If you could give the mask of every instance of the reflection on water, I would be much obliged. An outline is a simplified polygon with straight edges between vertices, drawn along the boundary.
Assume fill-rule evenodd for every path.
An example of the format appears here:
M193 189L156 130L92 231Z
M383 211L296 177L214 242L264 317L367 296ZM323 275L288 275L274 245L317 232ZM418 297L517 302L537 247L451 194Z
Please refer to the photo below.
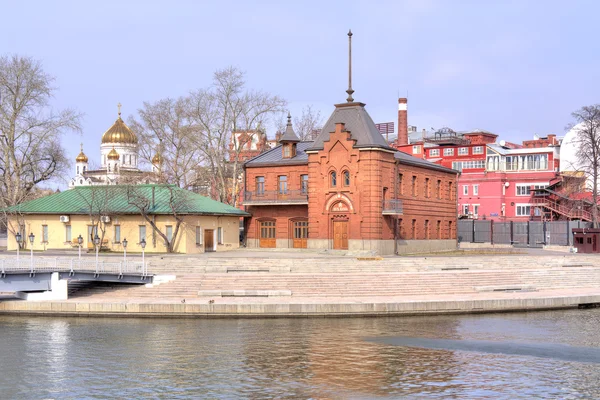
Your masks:
M434 316L407 318L217 320L50 318L0 317L0 355L0 383L3 398L35 399L46 398L347 398L396 398L400 397L469 398L600 398L600 364L583 362L600 354L600 338L597 333L600 309L551 312L465 316ZM552 357L540 358L536 351L551 351ZM557 357L560 348L567 353Z

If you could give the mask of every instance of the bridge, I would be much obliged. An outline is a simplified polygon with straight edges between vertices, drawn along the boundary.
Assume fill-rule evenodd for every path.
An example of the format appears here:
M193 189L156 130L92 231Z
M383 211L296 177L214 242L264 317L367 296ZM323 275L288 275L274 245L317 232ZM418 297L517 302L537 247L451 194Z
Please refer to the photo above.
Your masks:
M127 260L111 261L91 259L87 257L81 258L71 258L59 257L51 258L5 257L0 259L0 292L14 292L17 297L27 300L61 300L67 298L68 281L109 282L147 284L153 282L153 275L149 274L147 264L142 261L131 261Z

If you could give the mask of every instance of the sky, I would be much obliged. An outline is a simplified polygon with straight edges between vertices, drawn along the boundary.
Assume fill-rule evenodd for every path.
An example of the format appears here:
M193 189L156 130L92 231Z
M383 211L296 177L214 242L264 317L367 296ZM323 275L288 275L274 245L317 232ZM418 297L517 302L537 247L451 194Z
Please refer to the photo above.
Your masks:
M19 1L1 0L0 55L25 55L41 61L45 71L55 77L57 90L51 104L53 109L73 108L84 114L83 133L67 133L62 142L73 161L82 142L89 159L99 162L101 136L117 118L117 103L121 102L124 120L137 113L144 103L182 96L193 90L210 86L214 71L235 65L246 73L247 87L284 97L292 114L298 116L305 105L312 105L326 120L333 110L333 105L345 101L348 77L347 52L348 28L353 32L353 85L355 101L364 102L374 122L397 121L397 97L408 97L408 124L427 129L449 127L455 130L484 129L498 134L501 139L516 142L550 134L564 135L573 111L585 105L600 103L600 56L597 26L600 1L472 1L460 0L230 1L124 1Z

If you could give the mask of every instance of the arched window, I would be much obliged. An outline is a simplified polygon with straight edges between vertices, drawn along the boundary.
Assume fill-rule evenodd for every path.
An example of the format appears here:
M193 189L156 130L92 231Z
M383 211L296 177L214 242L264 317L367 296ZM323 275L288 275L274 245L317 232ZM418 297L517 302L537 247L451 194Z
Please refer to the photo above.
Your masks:
M108 172L111 172L111 165L109 162L108 167Z
M350 172L347 170L346 169L343 173L343 185L345 186L349 186L350 184Z
M77 174L79 174L79 166L77 166Z
M83 166L83 172L86 172L86 166Z
M335 171L332 171L330 175L330 181L331 187L336 187L337 185L337 175Z

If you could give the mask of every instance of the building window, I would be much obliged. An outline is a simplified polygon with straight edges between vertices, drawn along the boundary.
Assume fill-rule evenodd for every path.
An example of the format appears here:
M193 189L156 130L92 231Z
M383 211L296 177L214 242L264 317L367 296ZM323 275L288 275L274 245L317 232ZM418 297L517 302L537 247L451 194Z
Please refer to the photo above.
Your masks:
M505 203L502 203L501 208L501 216L504 217L505 215Z
M347 187L348 186L350 185L350 172L347 170L343 172L343 185Z
M476 217L479 213L478 211L479 209L479 205L477 204L473 204L473 213Z
M429 156L432 157L439 157L440 153L439 154L439 149L433 149L429 150Z
M429 228L430 230L429 220L425 220L424 224L424 228L425 238L427 241L430 237L430 235Z
M448 182L448 198L449 200L453 200L455 196L453 186L453 182Z
M403 175L404 174L400 173L398 175L398 191L399 195L403 195Z
M171 225L167 225L166 228L166 236L168 241L171 242L171 241L173 237L173 227Z
M461 155L467 155L469 154L468 147L462 147L458 149L458 154Z
M65 241L67 242L71 242L72 238L72 232L71 225L65 225Z
M120 235L120 225L114 225L114 241L115 243L119 243L121 242Z
M83 166L83 173L87 172L86 171L86 166Z
M436 197L437 199L441 199L441 180L437 180L436 187Z
M42 225L42 243L48 243L48 225Z
M77 166L77 174L79 174L80 173L79 168L79 166Z
M517 184L516 187L516 195L519 196L530 196L531 192L531 185L527 184Z
M196 234L196 245L201 245L202 243L202 230L200 226L196 226L195 232Z
M330 183L331 187L336 187L337 183L337 175L335 171L332 171L330 175Z
M430 196L430 178L425 178L424 196L427 198L431 197Z
M416 239L416 219L414 219L412 220L411 233L411 237L412 239Z
M464 215L468 215L469 213L469 204L463 204L462 207L462 214Z
M256 194L258 195L262 195L264 194L265 178L264 176L260 176L256 177Z
M218 244L223 244L223 231L222 227L218 227L217 230L217 238Z
M412 176L412 196L416 196L417 192L417 176Z
M453 238L453 225L452 221L448 221L448 238L451 239Z
M516 207L516 216L530 216L531 214L531 205L529 204L517 204Z
M437 220L436 227L436 238L438 239L442 239L441 232L441 221L439 220Z
M463 185L463 195L468 195L469 193L468 189L468 185Z
M288 190L287 183L287 176L283 175L279 176L278 177L278 193L281 194L287 194L287 188Z
M144 225L140 225L139 228L139 244L142 240L146 240L146 226Z
M308 175L306 174L300 176L301 180L301 190L302 194L307 194L308 192Z
M291 158L291 150L289 145L284 145L283 149L284 153L283 157L286 158Z
M454 156L454 148L444 148L443 153L444 156Z
M421 146L419 145L413 145L413 146L412 150L413 154L420 154L421 152Z
M474 147L473 148L473 152L474 156L476 154L483 154L483 146L476 146Z
M474 185L473 186L473 195L477 195L479 194L478 191L478 186L480 185L476 184Z

